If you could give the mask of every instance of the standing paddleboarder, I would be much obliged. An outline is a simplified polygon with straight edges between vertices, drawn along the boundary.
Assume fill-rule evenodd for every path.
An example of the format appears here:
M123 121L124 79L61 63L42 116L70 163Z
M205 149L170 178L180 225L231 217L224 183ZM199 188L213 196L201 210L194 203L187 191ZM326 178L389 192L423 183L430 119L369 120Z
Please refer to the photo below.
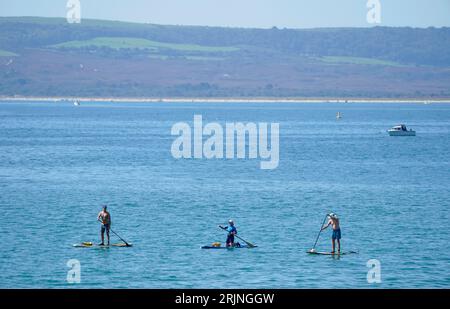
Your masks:
M106 230L107 240L107 244L109 247L110 243L110 234L111 220L111 216L109 212L107 211L107 207L108 206L104 205L102 210L98 215L97 220L101 222L102 223L101 228L101 242L99 245L103 246L104 244L104 234Z
M232 219L227 222L229 223L227 227L225 228L224 228L221 226L219 226L228 232L226 242L226 247L231 247L235 246L234 240L234 236L237 234L237 230Z
M329 227L331 225L333 230L332 235L332 249L331 253L335 254L335 242L337 239L338 249L338 253L340 253L340 247L341 231L340 226L339 219L337 215L333 213L331 213L327 216L330 218L328 222L321 230L322 231Z

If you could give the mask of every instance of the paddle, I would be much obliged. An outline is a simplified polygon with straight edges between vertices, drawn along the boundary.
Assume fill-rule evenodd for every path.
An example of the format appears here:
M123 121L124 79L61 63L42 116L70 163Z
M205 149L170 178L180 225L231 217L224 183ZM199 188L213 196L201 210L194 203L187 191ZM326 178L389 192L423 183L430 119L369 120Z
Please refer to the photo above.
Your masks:
M129 247L133 246L128 243L121 237L110 228L110 231L118 237L118 238L124 242L127 247ZM101 220L100 219L96 220L103 224Z
M253 248L257 246L245 240L237 235L233 235L237 238L241 240L246 243L247 246L251 248ZM220 228L226 231L228 230L224 227L219 225Z
M310 252L314 252L318 241L322 231L322 229L328 216L328 214L327 214L324 219L322 223L321 227L316 239L313 247L310 251Z

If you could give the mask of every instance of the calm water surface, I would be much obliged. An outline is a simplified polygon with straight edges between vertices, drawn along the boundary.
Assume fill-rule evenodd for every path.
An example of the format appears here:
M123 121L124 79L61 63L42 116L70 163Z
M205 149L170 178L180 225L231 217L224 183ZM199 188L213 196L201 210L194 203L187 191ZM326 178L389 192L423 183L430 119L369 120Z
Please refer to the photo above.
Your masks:
M336 287L385 288L450 287L450 255L448 250L450 211L450 104L196 104L83 103L78 108L69 103L7 103L0 103L0 234L5 244L0 251L0 288L124 287L151 288L328 288ZM280 122L280 164L276 170L260 170L258 160L174 160L169 149L174 139L170 134L171 126L179 121L192 122L194 114L202 115L204 122ZM331 211L338 213L341 218L344 250L358 250L359 254L334 258L326 256L311 256L305 253L313 244L324 215ZM96 217L102 203L108 204L113 217L113 229L135 245L131 248L89 249L72 248L72 244L84 241L99 241ZM225 234L217 226L230 218L234 218L241 236L260 246L251 250L201 250L200 246L224 240ZM71 285L66 282L68 259L78 259L81 264L81 284ZM368 259L378 259L381 264L382 284L367 284ZM389 137L385 130L398 123L404 123L417 131L417 137ZM319 250L330 250L330 230L321 235L318 246ZM339 110L344 117L337 122L335 115Z

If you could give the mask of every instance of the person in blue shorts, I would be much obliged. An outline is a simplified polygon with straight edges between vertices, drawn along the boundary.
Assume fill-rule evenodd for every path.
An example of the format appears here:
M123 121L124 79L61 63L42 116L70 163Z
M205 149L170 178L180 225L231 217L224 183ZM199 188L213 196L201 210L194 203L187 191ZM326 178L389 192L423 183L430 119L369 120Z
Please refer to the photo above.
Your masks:
M234 240L234 236L237 234L237 230L234 224L233 220L229 220L228 224L229 225L225 228L228 233L227 235L226 244L227 247L231 247L235 246Z
M338 249L338 253L340 253L340 249L341 247L340 242L341 236L341 232L339 219L337 215L333 213L331 213L327 216L330 218L327 224L321 229L324 230L327 228L331 225L333 230L332 235L332 249L331 253L335 254L335 243L337 239Z

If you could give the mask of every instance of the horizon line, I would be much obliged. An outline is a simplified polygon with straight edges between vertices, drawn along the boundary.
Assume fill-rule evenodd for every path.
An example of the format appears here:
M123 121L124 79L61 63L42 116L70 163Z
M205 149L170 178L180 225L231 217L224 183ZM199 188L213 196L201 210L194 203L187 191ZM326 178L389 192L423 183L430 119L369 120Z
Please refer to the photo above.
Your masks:
M334 27L330 26L316 27L292 28L288 27L282 27L274 26L265 28L263 27L230 26L216 26L206 25L184 24L161 24L149 22L136 21L109 19L87 18L82 18L80 23L75 23L71 25L81 25L83 20L92 21L110 22L121 23L125 23L139 25L169 26L182 27L196 27L217 28L234 29L257 30L277 30L281 31L286 30L312 30L341 29L365 29L388 28L399 29L403 28L414 29L450 29L450 26L430 26L426 27L414 26L390 26L378 24L374 25L366 26L338 26ZM66 17L44 16L33 16L29 15L17 16L1 16L0 14L0 19L29 18L50 19L54 19L66 20Z

